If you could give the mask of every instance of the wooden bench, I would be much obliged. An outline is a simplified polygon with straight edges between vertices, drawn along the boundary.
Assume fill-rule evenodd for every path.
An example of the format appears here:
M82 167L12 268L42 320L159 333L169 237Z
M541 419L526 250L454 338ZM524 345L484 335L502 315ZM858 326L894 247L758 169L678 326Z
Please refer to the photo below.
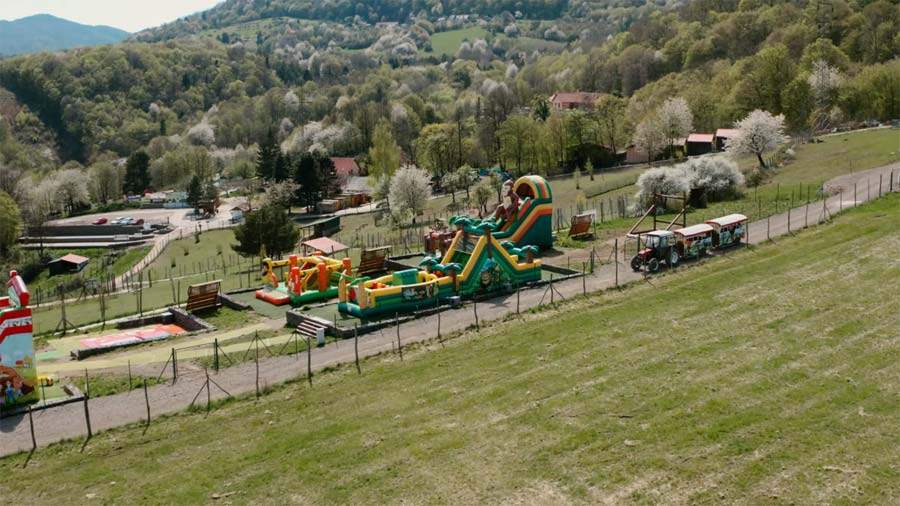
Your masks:
M590 212L572 216L571 220L571 224L568 236L575 239L590 237L593 233L592 228L594 217L594 212Z
M356 271L358 276L367 276L384 272L385 270L384 264L391 247L389 246L367 249L361 251L360 261Z
M192 312L215 308L220 305L218 298L221 286L221 280L213 281L188 286L188 297L186 305L186 310Z

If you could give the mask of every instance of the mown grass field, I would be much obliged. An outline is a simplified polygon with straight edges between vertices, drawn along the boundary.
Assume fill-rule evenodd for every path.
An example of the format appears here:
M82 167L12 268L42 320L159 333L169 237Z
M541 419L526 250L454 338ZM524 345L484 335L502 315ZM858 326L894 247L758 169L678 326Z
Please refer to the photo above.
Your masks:
M488 34L486 30L480 27L470 27L468 28L434 33L430 38L432 47L432 51L428 53L420 51L421 54L431 54L436 56L447 55L454 55L464 41L474 42L476 39L485 38Z
M226 403L209 415L187 414L156 421L144 435L140 426L96 435L81 454L79 440L37 451L26 470L21 468L24 454L0 460L5 500L35 504L66 503L86 497L102 502L157 503L205 503L217 494L234 503L488 503L740 503L744 504L897 503L900 498L897 421L900 417L900 342L897 335L900 264L900 195L895 194L840 216L834 222L767 245L715 259L621 290L602 293L492 326L447 342L408 350L403 363L391 356L366 361L361 377L350 367L320 376L312 389L303 382L289 384L260 399Z

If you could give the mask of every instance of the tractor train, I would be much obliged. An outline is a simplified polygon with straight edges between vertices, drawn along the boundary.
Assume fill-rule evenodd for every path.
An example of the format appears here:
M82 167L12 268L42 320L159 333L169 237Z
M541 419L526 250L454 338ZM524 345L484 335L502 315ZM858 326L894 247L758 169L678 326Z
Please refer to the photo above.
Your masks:
M731 214L726 216L710 220L703 223L675 230L656 230L640 234L639 239L645 244L631 260L631 266L634 271L645 269L650 272L657 272L663 263L670 268L675 267L682 260L702 257L712 250L721 249L739 244L745 236L748 218L741 214Z

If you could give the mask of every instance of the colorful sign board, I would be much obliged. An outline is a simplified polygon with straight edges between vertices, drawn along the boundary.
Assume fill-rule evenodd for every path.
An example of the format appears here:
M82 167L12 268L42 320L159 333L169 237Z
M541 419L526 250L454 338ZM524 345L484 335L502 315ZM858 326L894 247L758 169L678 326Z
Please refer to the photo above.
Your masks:
M37 374L33 344L32 310L27 307L30 295L22 279L15 271L10 271L10 279L7 283L7 296L0 298L0 409L8 410L16 406L37 401Z

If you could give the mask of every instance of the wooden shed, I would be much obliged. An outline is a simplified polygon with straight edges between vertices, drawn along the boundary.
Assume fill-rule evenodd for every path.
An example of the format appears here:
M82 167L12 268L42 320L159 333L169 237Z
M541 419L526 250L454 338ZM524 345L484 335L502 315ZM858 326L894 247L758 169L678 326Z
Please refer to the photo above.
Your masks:
M48 265L51 275L55 275L80 272L86 266L90 258L70 253L51 261Z

